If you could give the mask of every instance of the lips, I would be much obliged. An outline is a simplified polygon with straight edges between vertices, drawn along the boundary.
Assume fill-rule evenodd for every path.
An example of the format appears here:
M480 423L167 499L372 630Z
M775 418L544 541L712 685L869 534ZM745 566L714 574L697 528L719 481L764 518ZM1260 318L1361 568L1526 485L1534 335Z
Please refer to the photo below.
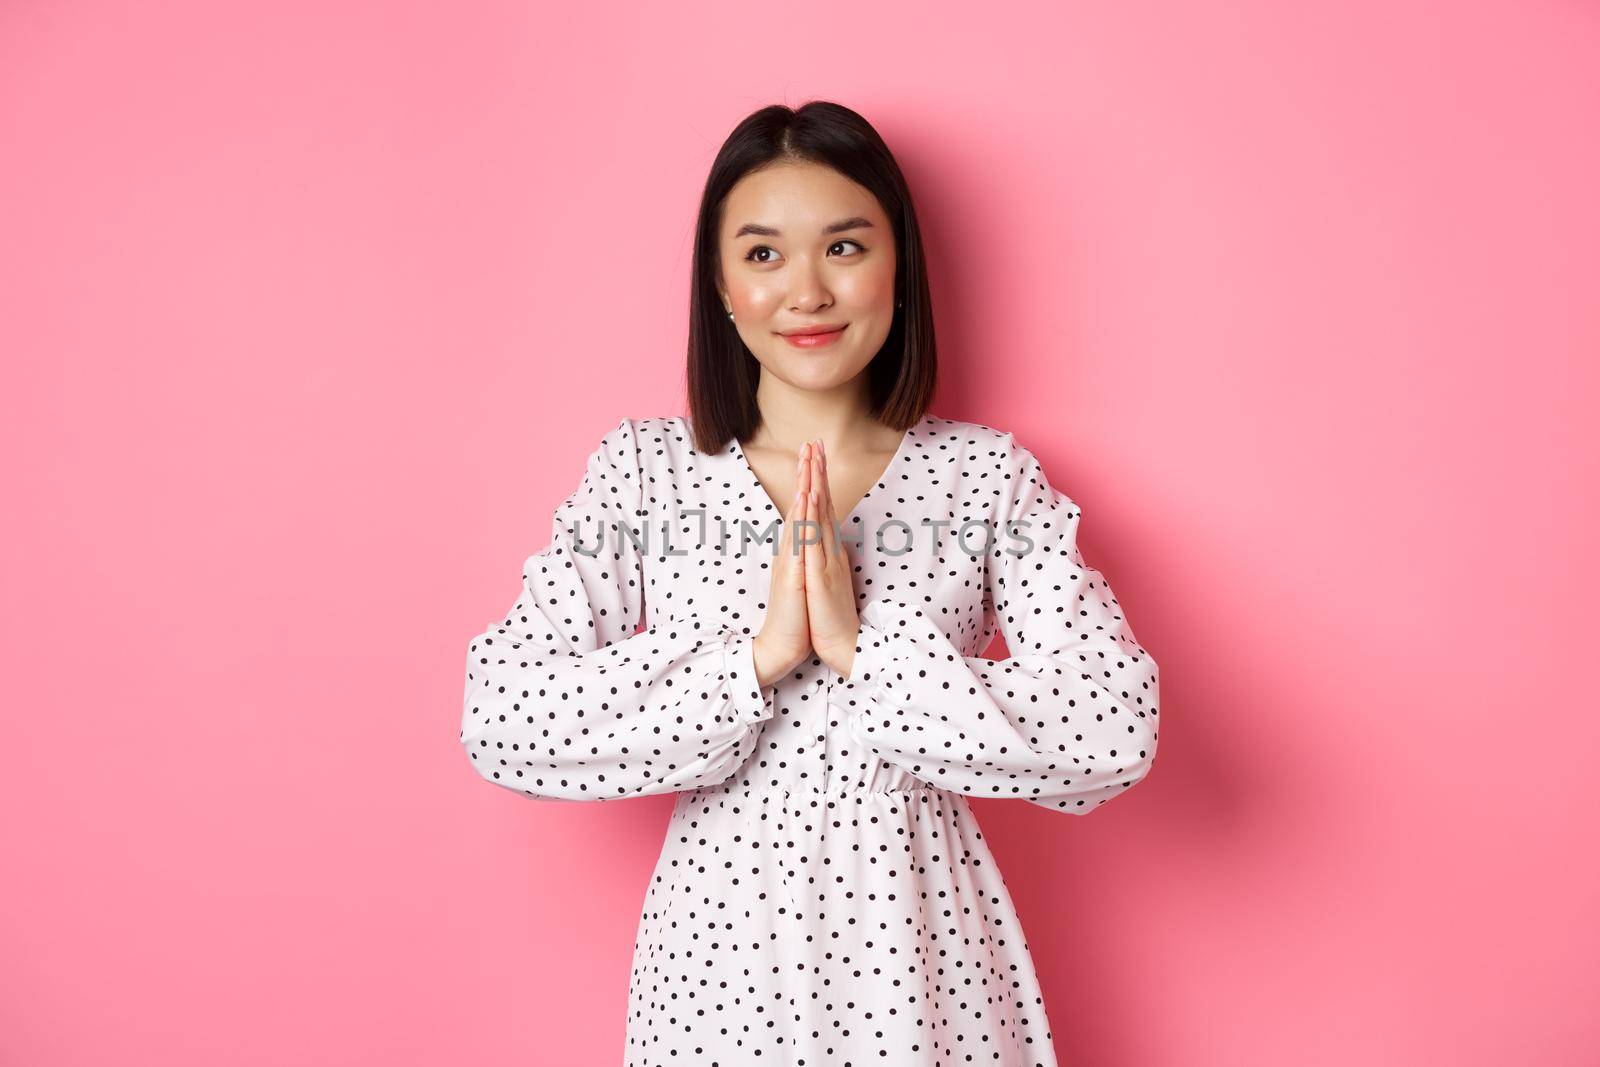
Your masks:
M829 345L841 337L846 328L845 324L832 328L825 328L820 332L795 332L780 334L791 346L803 348L813 348Z
M785 331L778 331L784 336L804 336L834 333L844 329L847 324L843 323L830 323L801 327Z

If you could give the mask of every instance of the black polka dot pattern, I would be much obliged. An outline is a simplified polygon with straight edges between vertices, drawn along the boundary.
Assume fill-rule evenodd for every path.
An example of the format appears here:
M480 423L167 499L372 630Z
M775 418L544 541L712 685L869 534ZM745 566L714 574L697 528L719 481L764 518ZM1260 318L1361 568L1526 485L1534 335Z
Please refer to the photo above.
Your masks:
M582 484L557 510L549 545L524 563L522 589L508 614L470 641L460 741L483 778L536 799L600 801L671 792L678 796L641 912L629 994L625 1064L917 1065L1055 1067L1049 1022L1021 924L967 797L1015 798L1070 814L1087 814L1147 776L1156 754L1157 664L1137 641L1105 579L1077 551L1078 505L1048 483L1035 457L1006 432L928 414L908 431L888 468L842 525L852 556L862 630L848 679L811 657L765 690L757 686L751 642L763 620L781 517L736 442L712 456L695 451L684 417L624 418L591 455ZM995 634L1004 635L1009 659L980 658Z

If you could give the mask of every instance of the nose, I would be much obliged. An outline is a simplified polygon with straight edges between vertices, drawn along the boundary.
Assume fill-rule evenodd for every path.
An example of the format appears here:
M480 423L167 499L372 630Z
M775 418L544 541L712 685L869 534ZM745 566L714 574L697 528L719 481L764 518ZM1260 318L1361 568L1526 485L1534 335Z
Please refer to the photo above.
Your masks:
M818 271L807 257L795 260L789 275L789 307L798 314L809 314L830 306L831 295Z

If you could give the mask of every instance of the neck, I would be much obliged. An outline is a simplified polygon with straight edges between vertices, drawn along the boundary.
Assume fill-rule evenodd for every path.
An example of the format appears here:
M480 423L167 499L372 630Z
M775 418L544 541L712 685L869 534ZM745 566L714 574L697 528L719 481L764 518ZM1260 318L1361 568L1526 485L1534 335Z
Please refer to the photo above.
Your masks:
M811 390L795 388L763 373L756 397L762 421L754 436L757 444L787 452L798 452L801 444L820 437L826 448L838 450L871 449L879 444L885 428L872 416L863 376L835 390Z

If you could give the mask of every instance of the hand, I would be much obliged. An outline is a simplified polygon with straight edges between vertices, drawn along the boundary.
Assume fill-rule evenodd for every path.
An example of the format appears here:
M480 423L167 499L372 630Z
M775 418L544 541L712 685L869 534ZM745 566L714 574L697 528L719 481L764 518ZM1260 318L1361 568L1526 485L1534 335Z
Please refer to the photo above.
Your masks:
M753 652L759 686L766 688L813 653L807 613L803 548L797 541L797 528L806 514L811 466L808 443L801 446L797 475L797 490L792 503L783 518L765 620L753 643Z
M860 626L849 558L842 541L827 479L825 453L819 442L810 459L806 516L821 527L815 544L809 535L804 542L804 574L805 600L811 644L822 661L840 675L848 677L853 667Z

